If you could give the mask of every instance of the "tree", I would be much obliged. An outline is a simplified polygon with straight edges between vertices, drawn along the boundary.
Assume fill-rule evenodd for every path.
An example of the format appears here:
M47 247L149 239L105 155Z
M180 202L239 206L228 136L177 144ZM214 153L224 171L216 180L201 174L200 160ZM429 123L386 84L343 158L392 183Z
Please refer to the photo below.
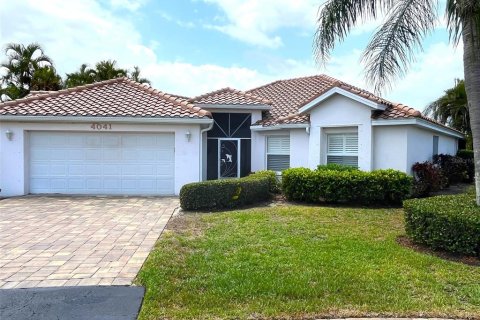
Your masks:
M104 60L99 62L98 62L95 67L95 81L101 81L113 79L121 77L125 77L127 76L127 72L125 69L117 68L115 60Z
M77 72L67 74L66 77L65 84L67 88L88 84L95 82L96 71L93 69L89 68L87 64L82 64Z
M7 61L1 64L0 68L4 70L5 74L1 78L1 100L14 99L23 97L29 93L30 88L34 72L39 68L53 65L52 60L44 54L42 47L38 43L33 43L26 46L22 44L11 43L6 45L5 53L7 57Z
M141 77L140 74L140 69L138 66L134 66L134 70L129 74L129 78L136 82L144 84L152 85L151 84L150 80Z
M468 103L465 88L465 84L464 80L455 79L455 86L445 91L445 94L427 106L424 112L424 114L443 124L447 125L462 132L466 135L467 145L468 148L472 148L472 142L470 122L468 107Z
M30 89L40 91L55 91L60 90L63 86L62 80L60 76L56 72L55 68L48 66L36 69L33 74Z
M382 15L386 15L384 22L376 31L364 52L362 59L366 66L366 77L377 93L391 86L395 80L405 74L417 51L422 48L422 43L425 37L435 28L437 20L437 0L328 0L320 9L318 19L318 28L315 35L314 52L318 61L325 62L328 58L337 41L342 41L356 24L370 18L375 19ZM476 201L480 206L480 0L446 0L446 14L451 41L456 45L462 39L464 53L463 57L465 85L473 139L475 168Z

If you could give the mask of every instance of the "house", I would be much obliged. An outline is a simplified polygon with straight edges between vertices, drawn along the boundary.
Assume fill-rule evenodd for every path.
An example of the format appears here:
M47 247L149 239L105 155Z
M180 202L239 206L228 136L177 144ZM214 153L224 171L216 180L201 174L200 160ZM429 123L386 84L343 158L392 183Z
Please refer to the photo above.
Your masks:
M52 193L67 194L167 195L178 194L184 184L196 181L244 176L251 172L266 169L280 171L289 167L315 167L320 164L338 163L356 166L363 170L391 168L410 173L413 162L430 160L433 154L442 153L455 154L461 133L431 120L412 108L387 101L366 91L324 75L277 81L245 92L227 88L191 98L167 94L124 78L116 79L54 92L39 92L18 100L0 104L0 196Z

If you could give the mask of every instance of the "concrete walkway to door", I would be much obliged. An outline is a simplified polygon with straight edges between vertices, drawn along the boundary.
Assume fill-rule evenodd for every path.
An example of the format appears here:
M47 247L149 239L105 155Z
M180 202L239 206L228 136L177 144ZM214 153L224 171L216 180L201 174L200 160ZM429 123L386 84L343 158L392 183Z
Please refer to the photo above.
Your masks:
M178 198L134 197L68 197L27 196L0 200L0 288L19 288L86 285L130 285L150 252L178 204Z

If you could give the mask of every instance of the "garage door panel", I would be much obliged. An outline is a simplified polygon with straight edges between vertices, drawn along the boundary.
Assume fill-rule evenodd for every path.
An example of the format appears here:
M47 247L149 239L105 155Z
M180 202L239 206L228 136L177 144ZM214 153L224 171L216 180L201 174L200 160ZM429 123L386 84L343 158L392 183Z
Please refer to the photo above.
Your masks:
M97 194L169 194L174 194L174 135L162 133L152 134L112 133L30 132L30 193Z

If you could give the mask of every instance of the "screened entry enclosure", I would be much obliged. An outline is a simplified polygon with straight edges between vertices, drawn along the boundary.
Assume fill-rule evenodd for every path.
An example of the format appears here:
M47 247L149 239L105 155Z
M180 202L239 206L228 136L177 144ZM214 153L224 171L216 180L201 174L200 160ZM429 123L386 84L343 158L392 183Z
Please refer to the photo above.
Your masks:
M250 129L251 121L251 113L213 113L214 125L212 129L207 132L207 180L242 177L249 174L251 170L251 133Z

